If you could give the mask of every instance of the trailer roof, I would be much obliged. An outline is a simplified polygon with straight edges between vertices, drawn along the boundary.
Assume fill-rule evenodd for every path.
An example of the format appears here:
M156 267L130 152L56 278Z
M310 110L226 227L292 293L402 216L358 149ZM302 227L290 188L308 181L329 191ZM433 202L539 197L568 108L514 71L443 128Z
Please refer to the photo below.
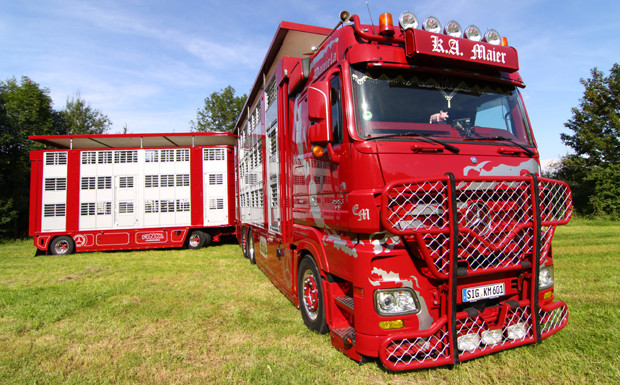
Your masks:
M81 135L52 135L30 136L29 139L49 146L61 149L91 149L124 148L167 147L182 147L203 146L226 145L236 145L237 135L230 133L212 133L214 132L202 133L195 132L193 133L148 133Z
M331 29L285 21L281 21L263 61L261 68L258 74L241 113L236 124L242 123L247 118L248 112L248 108L252 107L255 103L260 90L265 86L264 81L270 79L277 65L283 56L297 57L301 58L312 52L312 47L317 46L322 42L331 31Z

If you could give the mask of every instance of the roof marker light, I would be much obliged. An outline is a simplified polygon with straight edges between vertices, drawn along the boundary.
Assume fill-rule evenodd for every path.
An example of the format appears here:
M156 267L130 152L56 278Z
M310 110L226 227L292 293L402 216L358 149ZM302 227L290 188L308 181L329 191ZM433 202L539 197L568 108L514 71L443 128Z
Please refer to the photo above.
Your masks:
M490 44L495 45L499 45L500 43L501 38L499 34L496 30L492 29L489 29L484 35L484 41L485 41Z
M399 23L400 27L404 30L409 29L414 29L418 28L419 24L417 17L411 12L409 11L404 11L399 17Z
M458 38L462 37L462 29L460 25L457 21L453 20L451 20L445 25L444 30L444 34L448 35L452 37L456 37Z
M465 29L464 34L465 38L469 39L470 40L478 42L482 40L483 37L481 32L479 28L478 27L474 25L470 25Z
M394 35L393 24L393 22L391 13L384 13L380 15L379 20L379 33L382 35L386 36L390 36Z
M438 19L432 16L429 16L424 20L423 25L423 29L430 32L439 33L441 32L441 24Z

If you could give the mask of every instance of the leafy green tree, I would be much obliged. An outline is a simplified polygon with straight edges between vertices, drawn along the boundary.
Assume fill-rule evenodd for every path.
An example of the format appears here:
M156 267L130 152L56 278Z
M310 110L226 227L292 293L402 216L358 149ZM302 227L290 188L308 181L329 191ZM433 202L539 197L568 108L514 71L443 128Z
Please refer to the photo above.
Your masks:
M209 97L205 98L203 107L197 111L197 117L196 121L190 121L191 131L206 132L218 132L223 131L232 132L234 128L237 119L247 98L247 95L239 96L235 96L235 91L232 86L228 86L219 92L213 92Z
M60 112L64 128L65 134L103 134L109 131L112 124L111 120L104 114L98 110L94 108L82 98L78 92L74 97L68 98L64 109Z
M572 118L564 125L573 133L561 135L562 141L568 146L572 148L574 153L565 155L555 176L568 182L573 192L575 209L582 214L604 215L620 219L620 66L617 62L611 69L608 77L596 68L591 71L592 78L580 80L586 89L578 107L572 109Z
M0 176L3 186L0 190L0 236L8 236L15 237L25 235L28 227L29 177L30 172L29 155L29 150L42 148L41 146L33 143L28 139L28 135L45 135L58 133L54 130L60 122L60 116L52 107L52 100L49 94L49 90L41 87L24 75L19 82L14 77L0 83Z

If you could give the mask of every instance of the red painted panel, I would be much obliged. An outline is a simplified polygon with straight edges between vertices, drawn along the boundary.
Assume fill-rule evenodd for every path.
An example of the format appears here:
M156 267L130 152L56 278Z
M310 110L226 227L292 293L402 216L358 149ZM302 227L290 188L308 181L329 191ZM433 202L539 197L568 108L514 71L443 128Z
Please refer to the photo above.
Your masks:
M129 245L130 241L130 237L129 233L125 232L119 233L102 233L96 235L96 244L99 246L125 246Z
M67 191L66 214L66 232L79 231L80 182L80 163L81 151L77 150L68 150L67 177Z
M202 226L204 223L204 215L203 178L203 147L195 147L191 149L190 156L190 166L191 170L190 174L191 196L191 224L194 226Z

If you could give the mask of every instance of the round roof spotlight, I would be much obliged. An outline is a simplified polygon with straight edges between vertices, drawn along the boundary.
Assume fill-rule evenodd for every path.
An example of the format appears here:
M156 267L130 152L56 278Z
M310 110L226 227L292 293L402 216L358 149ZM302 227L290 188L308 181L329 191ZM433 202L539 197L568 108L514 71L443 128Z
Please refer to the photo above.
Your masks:
M399 17L399 23L401 27L403 30L410 29L414 29L418 28L419 24L417 17L411 12L410 11L406 11L401 13Z
M489 29L484 35L484 41L485 41L490 44L495 45L500 45L501 39L501 37L497 31L493 29Z
M449 35L447 36L455 37L459 38L462 37L463 32L461 27L459 23L457 21L451 20L445 25L444 30L444 34Z
M429 16L424 20L423 25L423 29L430 32L436 33L440 33L441 31L441 24L438 19L432 16Z
M465 29L464 34L465 37L470 40L478 42L482 40L482 34L480 30L477 26L473 25L470 25Z

